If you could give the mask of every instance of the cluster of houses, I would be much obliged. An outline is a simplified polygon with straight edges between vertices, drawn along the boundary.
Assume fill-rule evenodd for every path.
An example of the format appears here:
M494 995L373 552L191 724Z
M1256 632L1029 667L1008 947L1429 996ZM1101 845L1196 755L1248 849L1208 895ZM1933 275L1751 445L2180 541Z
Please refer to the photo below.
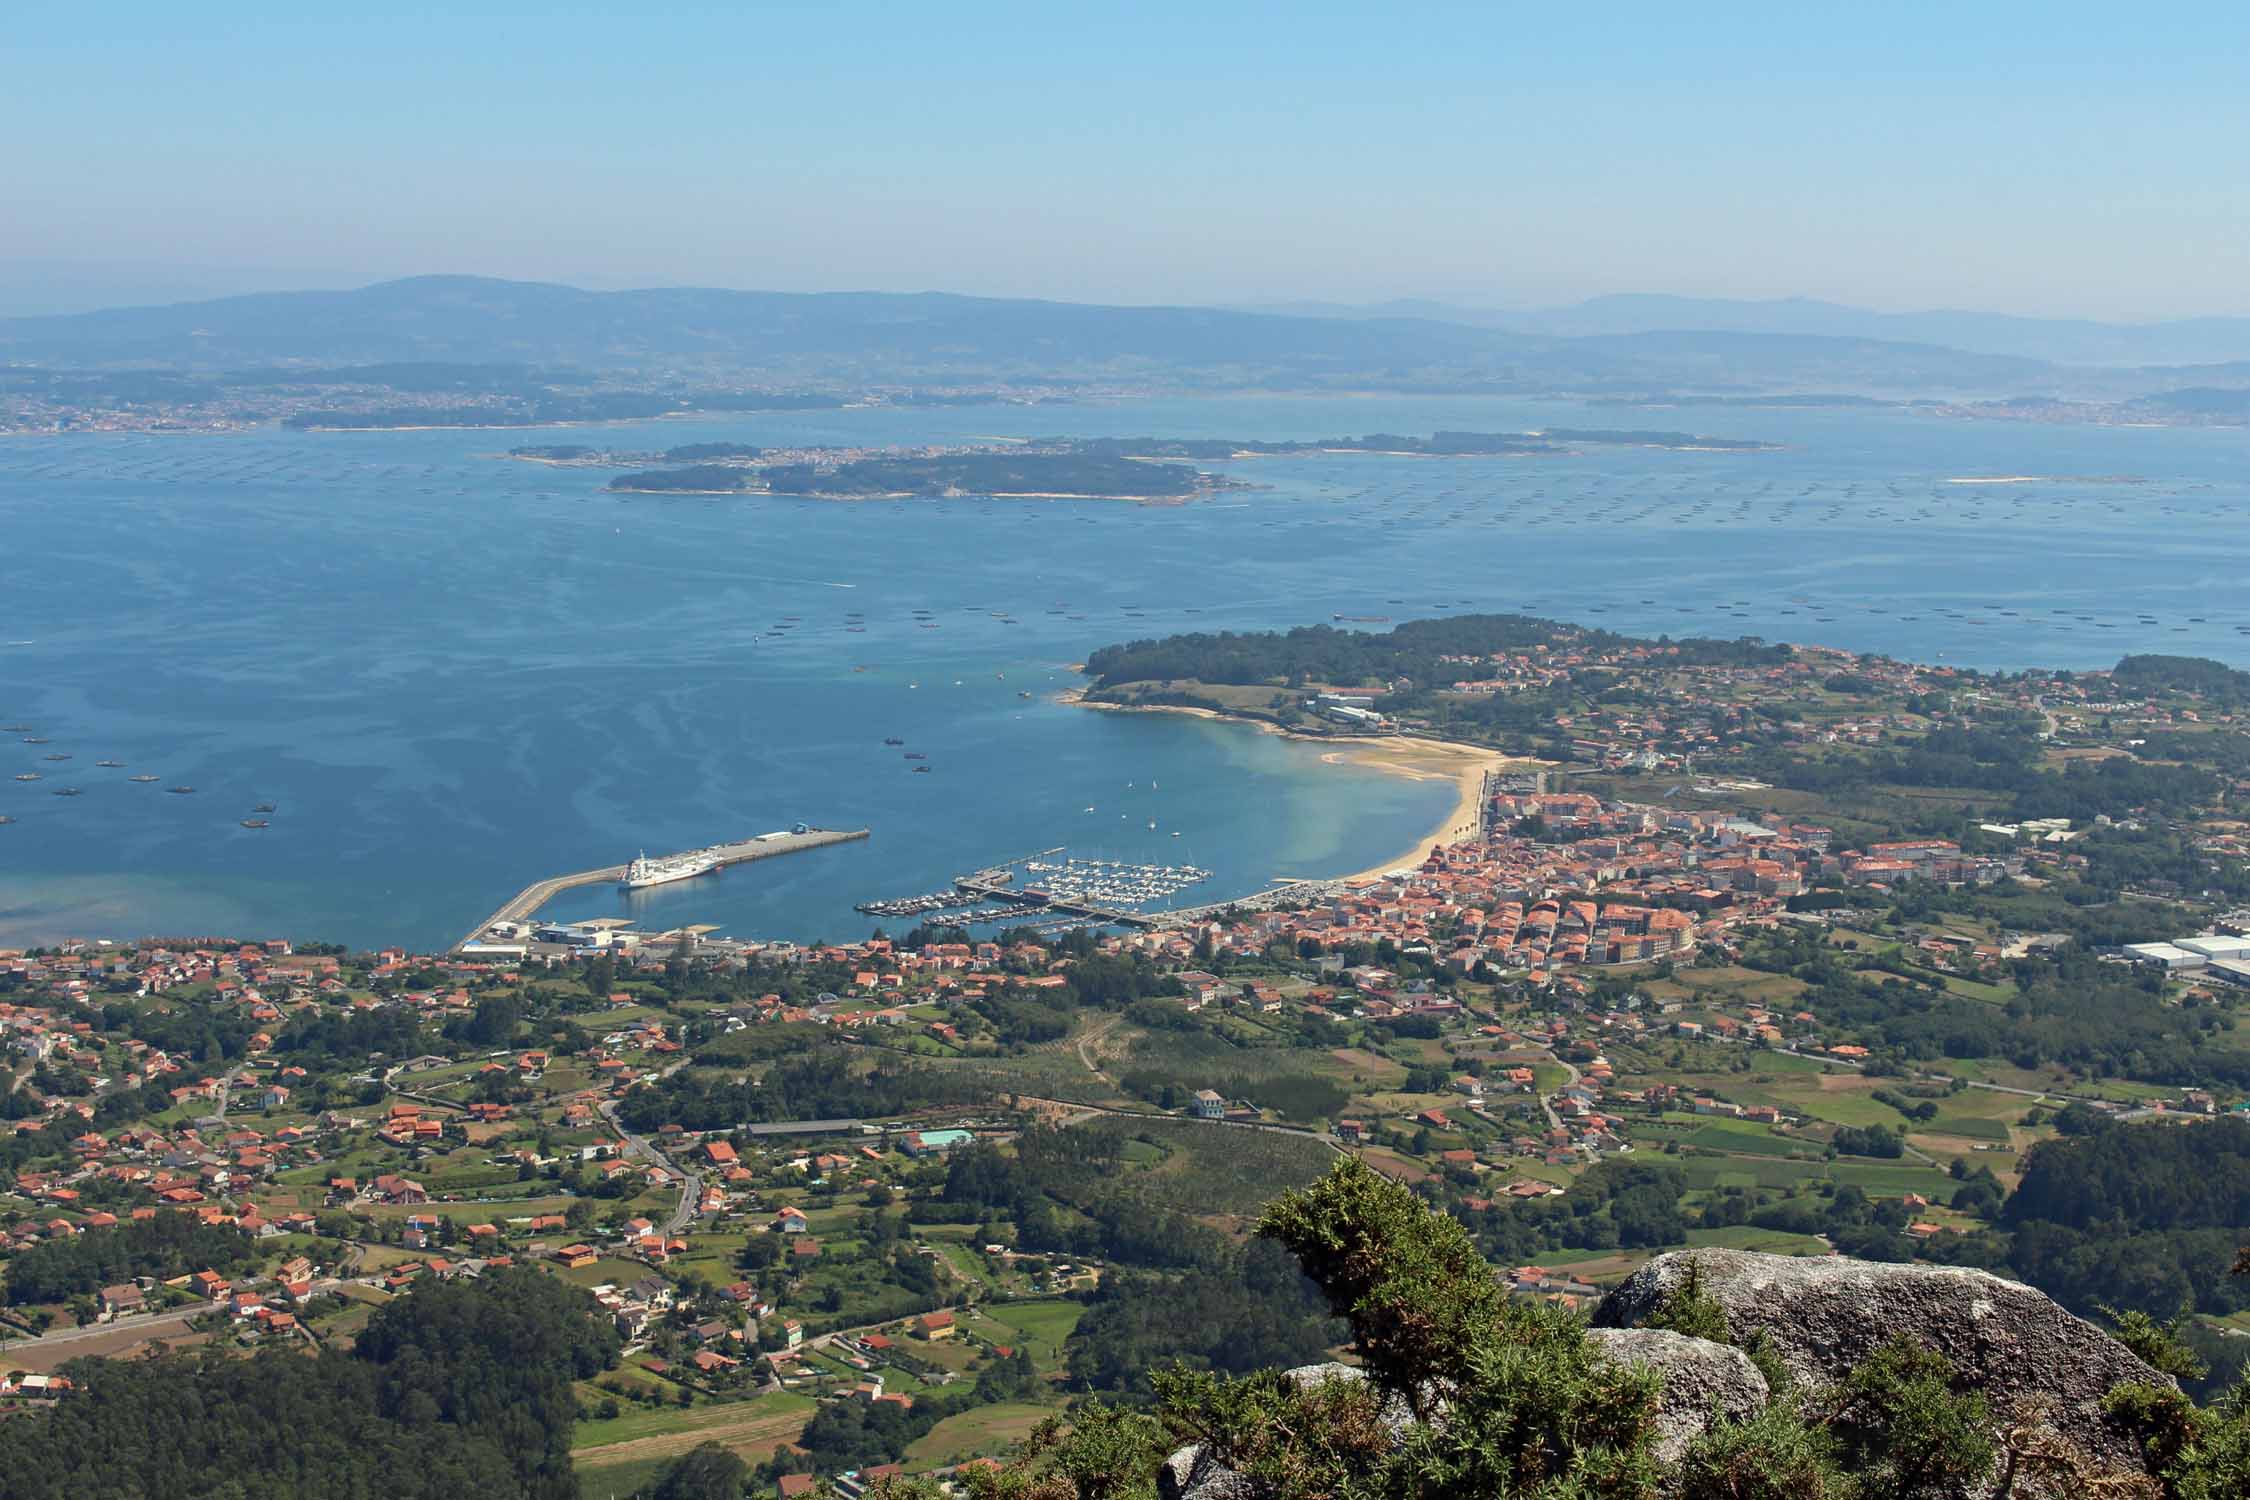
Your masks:
M1433 850L1421 867L1319 896L1301 907L1249 913L1231 925L1213 923L1189 932L1138 933L1119 942L1161 956L1185 957L1200 940L1229 952L1257 952L1282 939L1304 951L1333 951L1388 941L1400 948L1435 952L1457 973L1510 972L1544 986L1573 970L1653 963L1727 944L1731 928L1774 920L1791 897L1823 879L1878 886L1909 877L1950 882L1994 880L2022 867L2013 857L1969 856L1951 841L1931 839L1835 851L1829 830L1808 824L1769 828L1730 815L1611 802L1580 794L1501 791L1492 799L1496 826L1537 825L1537 834L1504 832ZM1192 1006L1222 998L1217 979L1196 969L1179 974ZM1279 1008L1282 994L1271 988L1240 997L1265 1009Z

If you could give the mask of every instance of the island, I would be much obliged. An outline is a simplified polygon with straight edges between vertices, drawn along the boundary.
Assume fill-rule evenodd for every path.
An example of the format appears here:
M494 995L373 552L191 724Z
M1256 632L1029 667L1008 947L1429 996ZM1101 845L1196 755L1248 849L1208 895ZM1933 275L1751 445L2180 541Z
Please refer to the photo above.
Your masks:
M763 449L748 444L727 442L711 442L676 446L665 451L663 456L667 461L693 463L722 460L753 460L763 456Z
M920 458L871 458L824 468L810 463L769 468L765 477L774 493L829 498L897 498L927 496L989 495L994 497L1176 501L1231 485L1182 463L1151 462L1096 452L999 450Z
M1676 451L1765 452L1778 444L1665 430L1560 428L1531 433L1440 430L1425 436L1384 433L1306 440L1072 437L904 448L774 447L719 441L679 446L657 454L561 445L518 447L506 456L523 461L630 469L607 485L616 493L756 493L829 500L964 497L1124 500L1171 505L1215 492L1250 487L1246 481L1200 469L1196 465L1304 454L1364 454L1377 457L1508 458L1563 456L1592 445L1632 445ZM680 470L651 467L657 463L688 464Z
M600 458L604 451L586 445L569 444L565 445L527 445L510 449L508 457L522 461L553 464L576 464Z
M752 476L746 469L716 464L699 464L680 469L640 471L613 478L606 487L610 492L658 494L741 494L751 488Z
M1637 446L1686 451L1777 451L1781 445L1761 440L1726 438L1663 430L1553 428L1519 433L1441 430L1425 436L1384 433L1303 440L1168 439L1155 437L1079 439L1070 443L1078 451L1151 457L1221 459L1318 453L1362 453L1391 456L1475 457L1552 455L1566 453L1574 446Z

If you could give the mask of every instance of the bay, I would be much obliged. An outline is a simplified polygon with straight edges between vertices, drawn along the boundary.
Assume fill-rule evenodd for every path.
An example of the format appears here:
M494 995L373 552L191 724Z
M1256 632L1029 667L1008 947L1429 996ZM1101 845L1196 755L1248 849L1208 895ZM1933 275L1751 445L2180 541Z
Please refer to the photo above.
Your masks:
M2244 432L1971 424L1904 410L1622 409L1483 398L1238 398L787 414L575 430L0 438L0 719L52 744L1 740L1 795L0 942L95 934L232 933L440 947L532 878L798 823L872 827L872 839L632 897L584 890L554 911L714 923L738 936L848 937L872 926L850 903L935 888L959 870L1044 848L1209 867L1208 897L1362 867L1395 854L1445 818L1452 788L1321 763L1317 748L1201 720L1098 713L1053 702L1093 647L1163 633L1517 608L1635 633L1757 634L1987 668L2105 666L2134 649L2246 659L2250 612L2234 583L2250 560L2250 443ZM1311 454L1224 466L1261 486L1178 507L972 499L878 503L605 496L605 474L498 461L514 443L568 441L640 449L703 441L888 444L1069 433L1279 438L1544 427L1675 427L1786 444L1765 454L1593 446L1571 456L1493 460ZM930 758L918 776L886 736ZM238 826L269 801L271 828Z

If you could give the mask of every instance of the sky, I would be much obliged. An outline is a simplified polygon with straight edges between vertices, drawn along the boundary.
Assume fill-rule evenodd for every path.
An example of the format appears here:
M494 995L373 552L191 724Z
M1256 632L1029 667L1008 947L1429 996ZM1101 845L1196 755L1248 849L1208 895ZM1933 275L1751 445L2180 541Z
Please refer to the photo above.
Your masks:
M14 299L99 300L125 283L208 285L213 292L453 271L609 287L688 284L790 290L940 290L1106 302L1447 301L1486 308L1549 306L1610 292L1822 297L1891 311L1945 306L2122 320L2250 311L2250 206L2239 151L2250 134L2250 7L2181 0L2157 8L2075 4L1528 4L926 3L355 6L15 1L0 37L0 276Z

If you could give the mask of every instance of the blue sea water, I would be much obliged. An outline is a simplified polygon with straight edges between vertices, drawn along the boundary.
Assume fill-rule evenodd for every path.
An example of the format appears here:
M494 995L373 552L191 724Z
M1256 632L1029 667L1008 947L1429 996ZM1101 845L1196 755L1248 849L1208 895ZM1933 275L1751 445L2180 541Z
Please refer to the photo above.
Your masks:
M553 909L793 938L864 933L852 901L935 888L959 870L1039 849L1203 865L1217 874L1198 896L1253 891L1275 876L1335 874L1391 857L1445 817L1451 787L1321 763L1318 748L1194 719L1098 713L1053 702L1095 646L1169 632L1519 608L1637 633L1755 633L1985 667L2106 665L2133 649L2250 659L2250 609L2236 584L2250 560L2250 436L2242 432L1958 423L1911 411L1619 410L1472 398L1239 399L823 413L629 425L561 435L485 432L0 438L0 720L51 744L1 743L0 940L212 931L441 946L532 878L803 822L874 828L873 839L632 897L582 890ZM491 456L526 440L657 448L686 442L887 443L1098 433L1267 438L1547 426L1670 426L1786 444L1762 454L1595 447L1569 457L1437 460L1318 454L1225 466L1261 486L1178 507L978 499L866 503L605 496L606 474L503 462ZM278 805L265 831L238 826L259 802ZM918 776L886 735L930 757Z

